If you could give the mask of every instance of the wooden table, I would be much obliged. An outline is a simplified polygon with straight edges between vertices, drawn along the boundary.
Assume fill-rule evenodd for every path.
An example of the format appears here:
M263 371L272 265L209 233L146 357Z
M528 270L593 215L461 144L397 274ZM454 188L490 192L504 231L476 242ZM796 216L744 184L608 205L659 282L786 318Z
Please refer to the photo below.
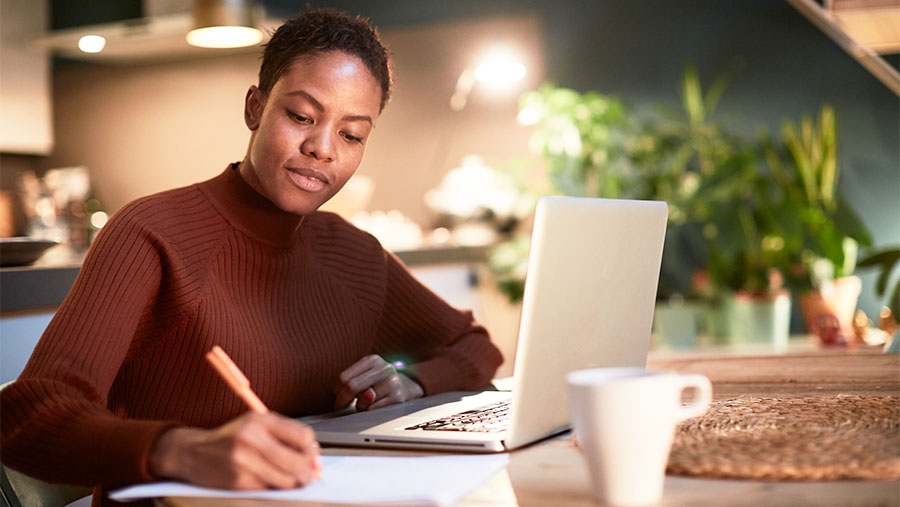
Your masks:
M900 356L865 352L823 351L814 353L779 356L737 357L703 357L650 360L648 368L706 374L713 383L714 400L740 397L789 397L846 394L869 395L900 395ZM484 483L461 502L460 506L554 506L569 507L594 505L588 473L582 458L572 444L571 436L567 434L510 453L510 465ZM900 505L900 481L776 482L698 479L674 476L667 476L662 506L722 505L745 506L791 506ZM322 453L330 455L424 455L419 452L325 448ZM200 507L229 505L219 500L168 498L158 503L170 507ZM293 503L242 500L239 506L285 506Z

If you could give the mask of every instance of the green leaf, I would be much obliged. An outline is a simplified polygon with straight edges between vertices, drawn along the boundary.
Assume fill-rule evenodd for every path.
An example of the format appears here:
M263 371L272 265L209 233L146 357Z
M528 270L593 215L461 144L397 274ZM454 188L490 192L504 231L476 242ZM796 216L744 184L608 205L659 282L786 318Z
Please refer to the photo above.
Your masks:
M880 296L885 295L889 279L895 267L900 261L900 247L896 247L874 253L863 259L858 262L857 266L863 268L879 266L881 271L876 282L876 293ZM897 287L892 294L897 295ZM900 286L900 281L898 281L898 286ZM895 312L895 316L900 315Z
M715 111L720 100L731 79L731 71L718 76L707 91L704 102L705 110L707 114L711 116Z
M684 73L681 92L683 104L688 117L691 123L700 123L704 121L706 116L704 109L703 99L699 77L696 67L692 63L686 66Z
M857 264L858 267L868 267L880 265L885 267L892 266L900 260L900 248L896 248L875 253L861 260Z
M835 201L835 206L834 210L830 215L838 230L857 241L862 246L872 246L872 238L870 232L854 209L850 205L850 203L840 196Z
M817 192L814 171L808 150L805 149L805 144L801 137L797 133L793 123L789 120L784 120L782 128L782 136L786 146L793 158L795 166L798 172L799 179L806 195L807 200L811 202L817 199Z
M835 114L831 106L826 104L820 112L819 121L819 133L821 137L821 148L823 157L821 170L820 191L820 195L827 206L831 206L835 196L838 174L838 167L836 153L836 135L837 137Z

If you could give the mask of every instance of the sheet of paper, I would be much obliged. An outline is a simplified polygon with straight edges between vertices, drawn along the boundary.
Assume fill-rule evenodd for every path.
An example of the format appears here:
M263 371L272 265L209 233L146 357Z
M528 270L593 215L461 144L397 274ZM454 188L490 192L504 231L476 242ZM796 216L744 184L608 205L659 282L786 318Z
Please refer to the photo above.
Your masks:
M323 456L322 478L301 489L286 490L236 491L203 488L175 482L164 482L138 485L115 490L109 494L114 501L127 501L159 497L202 497L275 499L317 502L374 505L451 505L459 501L468 493L508 464L508 454L493 455L404 457L346 456Z

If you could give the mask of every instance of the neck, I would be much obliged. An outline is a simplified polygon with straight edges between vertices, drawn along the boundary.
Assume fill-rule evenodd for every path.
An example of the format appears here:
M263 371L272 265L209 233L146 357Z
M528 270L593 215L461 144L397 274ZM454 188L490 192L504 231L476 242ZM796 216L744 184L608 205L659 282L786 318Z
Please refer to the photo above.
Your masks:
M249 158L249 154L247 154L243 160L239 162L236 170L245 183L261 195L268 198L265 193Z
M288 245L294 243L304 217L281 210L266 196L255 188L249 180L243 176L242 163L236 163L229 166L227 170L218 177L203 184L202 188L206 191L221 213L238 228L264 242L273 245ZM248 173L253 176L252 168Z

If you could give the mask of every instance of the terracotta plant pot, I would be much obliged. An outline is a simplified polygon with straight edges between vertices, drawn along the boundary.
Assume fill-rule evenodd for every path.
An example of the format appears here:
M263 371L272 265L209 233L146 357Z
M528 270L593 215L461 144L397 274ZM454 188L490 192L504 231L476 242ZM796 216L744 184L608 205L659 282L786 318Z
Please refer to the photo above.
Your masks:
M836 279L816 291L811 291L801 294L800 301L807 331L818 336L824 345L845 345L854 341L853 320L862 285L859 276L848 276Z

